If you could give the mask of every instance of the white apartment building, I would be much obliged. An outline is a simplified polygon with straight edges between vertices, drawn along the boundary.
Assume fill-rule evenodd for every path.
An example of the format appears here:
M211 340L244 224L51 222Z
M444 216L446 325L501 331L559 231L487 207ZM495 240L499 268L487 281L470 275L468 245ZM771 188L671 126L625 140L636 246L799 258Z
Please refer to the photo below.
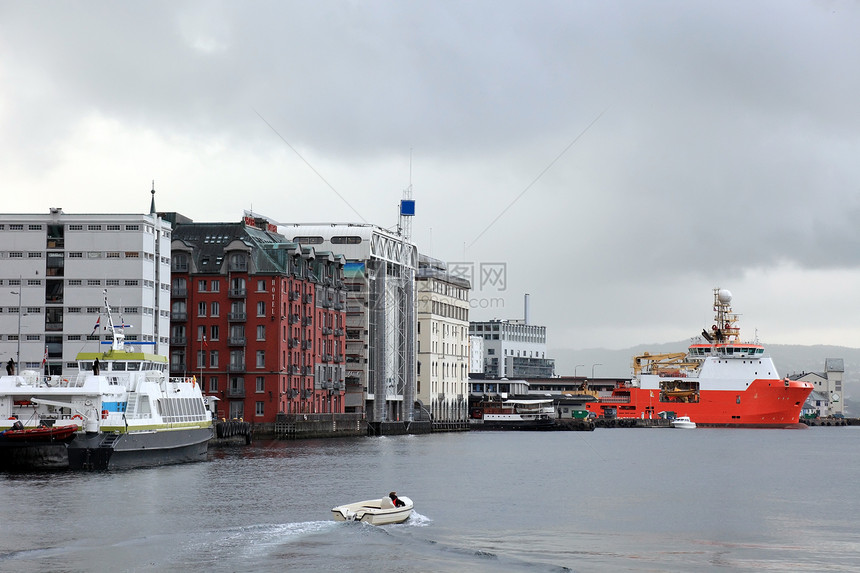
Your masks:
M294 242L345 256L347 262L344 266L344 282L346 289L346 383L345 408L347 412L363 412L369 422L413 421L416 383L416 349L415 276L418 261L417 246L400 235L371 224L339 224L279 224L279 231Z
M470 323L470 335L483 338L484 348L484 378L546 378L554 376L554 360L546 357L546 327L529 324L524 320L490 320L492 321Z
M818 408L822 416L844 416L843 384L844 366L844 360L840 358L826 358L824 372L820 373L811 372L791 376L792 379L813 383L814 390L807 402L813 401L818 402Z
M125 324L126 344L141 344L144 351L165 355L169 353L171 225L154 214L154 198L150 214L67 214L57 207L44 214L0 214L0 358L5 364L11 358L20 363L19 370L32 369L54 374L76 367L75 359L80 350L94 351L108 340L103 291L107 291L115 323Z
M431 415L434 421L449 422L464 422L468 421L469 367L469 297L470 285L467 280L449 274L444 262L421 255L416 280L418 333L417 396L423 406Z

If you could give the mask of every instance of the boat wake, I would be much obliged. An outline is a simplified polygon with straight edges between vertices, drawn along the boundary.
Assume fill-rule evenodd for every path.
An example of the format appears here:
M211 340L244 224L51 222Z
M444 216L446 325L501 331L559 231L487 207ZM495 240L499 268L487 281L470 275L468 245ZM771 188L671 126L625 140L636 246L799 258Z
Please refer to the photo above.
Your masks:
M401 525L416 527L424 527L428 526L432 523L432 519L413 510L412 514L407 521L406 521Z

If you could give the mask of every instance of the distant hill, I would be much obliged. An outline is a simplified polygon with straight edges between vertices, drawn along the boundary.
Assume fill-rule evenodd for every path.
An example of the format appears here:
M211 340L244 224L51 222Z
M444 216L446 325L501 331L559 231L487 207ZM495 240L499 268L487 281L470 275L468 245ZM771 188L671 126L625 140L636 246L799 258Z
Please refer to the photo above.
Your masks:
M825 358L840 358L844 360L845 372L843 376L844 384L843 392L846 400L845 410L852 415L860 416L860 349L838 346L817 345L813 346L789 345L767 345L767 349L774 361L780 376L799 374L803 372L814 372L823 373ZM687 350L688 340L668 343L635 346L630 348L617 350L603 349L551 349L547 354L556 361L556 374L565 376L580 375L591 376L593 364L595 378L610 377L629 378L632 374L632 357L647 351L652 354L678 352Z

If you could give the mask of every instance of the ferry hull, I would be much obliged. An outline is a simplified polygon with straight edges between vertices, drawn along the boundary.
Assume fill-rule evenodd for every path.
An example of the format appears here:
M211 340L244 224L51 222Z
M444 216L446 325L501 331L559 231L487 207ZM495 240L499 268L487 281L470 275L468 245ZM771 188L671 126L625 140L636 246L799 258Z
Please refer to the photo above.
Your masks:
M671 411L680 416L688 416L700 427L729 427L778 428L795 427L799 423L802 407L813 387L808 383L782 380L754 380L747 389L742 391L701 389L697 402L659 401L656 397L659 391L633 387L625 390L625 398L614 397L585 405L598 416L612 417L606 415L607 410L613 412L616 418L657 418L660 412ZM706 382L700 381L704 387Z
M69 468L67 448L66 443L45 443L39 444L21 443L0 446L0 470L57 470Z
M154 432L131 432L117 435L113 434L97 433L81 435L68 446L68 468L89 470L138 468L192 462L203 461L207 458L208 443L212 436L212 428L193 428Z
M532 420L524 421L520 420L516 421L508 420L490 420L486 419L480 420L470 420L470 430L507 430L530 431L544 431L557 429L553 420Z

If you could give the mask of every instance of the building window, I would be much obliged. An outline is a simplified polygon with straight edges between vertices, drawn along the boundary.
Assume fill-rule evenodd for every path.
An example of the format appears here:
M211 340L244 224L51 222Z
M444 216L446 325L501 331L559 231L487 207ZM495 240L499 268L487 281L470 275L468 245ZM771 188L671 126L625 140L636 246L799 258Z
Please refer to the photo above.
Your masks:
M220 303L216 301L213 301L210 306L210 311L211 311L210 315L213 317L216 317L220 316Z
M265 366L265 351L263 350L257 350L256 353L256 367L259 368L264 368Z
M257 341L261 341L265 340L265 325L258 325L257 328Z
M264 402L261 401L257 401L256 404L256 412L255 410L256 416L260 417L264 416Z
M188 255L184 253L178 253L173 256L171 261L172 265L172 270L182 272L188 271Z
M219 354L217 350L214 350L210 351L210 368L217 368L218 366L219 358Z
M220 338L220 330L218 325L212 325L210 328L210 340L215 341L219 340Z
M199 280L198 283L198 292L207 292L207 281L205 280Z
M218 392L218 378L213 376L214 377L210 377L209 382L209 392L212 393Z
M266 312L266 307L265 302L261 301L257 303L257 317L261 317L265 316Z
M212 280L214 281L211 281L210 290L212 292L220 292L220 281L216 280Z
M264 377L260 376L259 376L257 377L256 378L256 393L260 393L264 392Z
M266 290L266 281L264 280L258 280L257 283L257 292L265 292Z
M198 305L198 317L205 317L206 315L206 303L204 302L199 302Z

